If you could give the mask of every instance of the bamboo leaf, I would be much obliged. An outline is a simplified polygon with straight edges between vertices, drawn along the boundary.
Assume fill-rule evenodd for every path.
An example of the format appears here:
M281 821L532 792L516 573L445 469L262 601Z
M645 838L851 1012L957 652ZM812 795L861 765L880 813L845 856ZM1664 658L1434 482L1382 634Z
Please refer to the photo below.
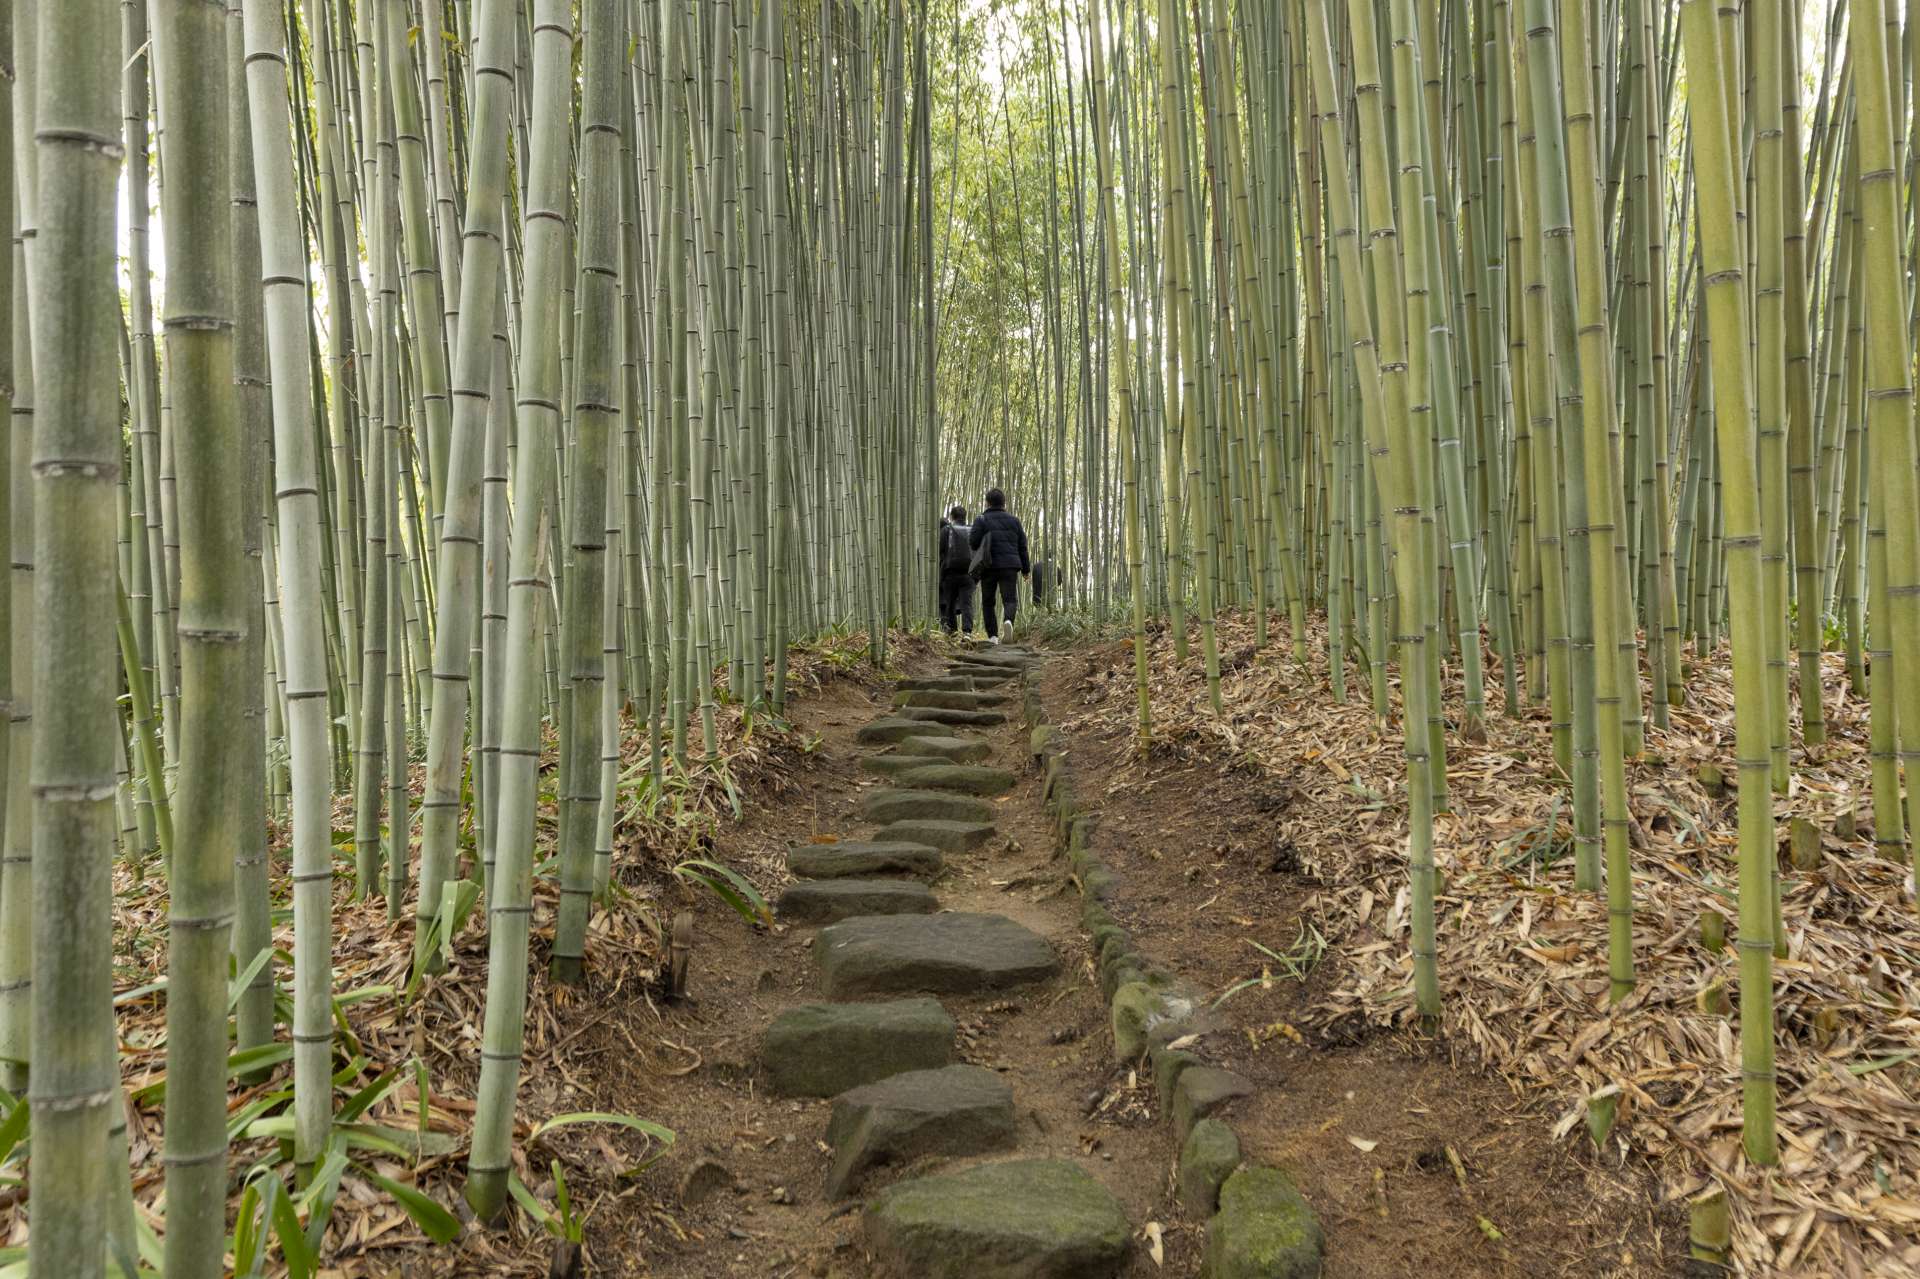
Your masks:
M462 1231L461 1222L452 1213L426 1193L413 1186L405 1184L363 1168L362 1174L393 1197L421 1230L437 1244L445 1245L458 1238Z

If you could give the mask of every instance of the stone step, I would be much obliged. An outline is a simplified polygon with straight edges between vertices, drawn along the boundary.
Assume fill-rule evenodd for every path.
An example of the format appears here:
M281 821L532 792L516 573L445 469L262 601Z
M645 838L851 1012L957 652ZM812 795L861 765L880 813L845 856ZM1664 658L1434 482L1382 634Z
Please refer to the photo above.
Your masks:
M890 777L915 769L948 765L948 761L943 756L916 754L884 754L861 757L860 766L864 771Z
M947 664L951 666L993 666L1009 672L1019 672L1039 660L1030 649L1022 649L1008 643L996 643L981 649L971 649L965 653L955 653Z
M1004 658L988 657L982 654L956 656L948 665L947 674L980 679L998 675L1005 681L1016 679L1036 665L1033 660L1016 655L1010 655Z
M941 994L964 994L1003 989L1043 980L1057 972L1058 962L1046 940L1012 920L996 914L943 913L924 917L886 916L858 917L830 925L819 933L813 948L824 994L831 998L919 991Z
M954 855L980 847L995 833L991 822L922 818L911 818L892 821L875 832L873 839L877 842L904 843L924 845L949 855Z
M1001 794L1011 789L1015 783L1015 775L1007 769L971 764L950 764L941 762L892 771L892 775L900 785L923 789L952 791L969 795L990 796Z
M1015 1137L1012 1088L994 1071L963 1064L902 1073L843 1093L835 1099L825 1138L834 1151L826 1186L829 1197L838 1199L850 1192L864 1173L881 1164L902 1164L927 1155L960 1156L978 1154L1013 1145Z
M861 727L856 733L856 741L866 744L893 744L910 737L930 735L928 724L920 718L901 715L888 715L877 719Z
M900 739L897 745L898 752L928 755L938 755L954 763L970 763L986 759L991 753L991 744L982 738L964 735L944 735L923 727L922 733Z
M1076 1163L1059 1160L1019 1160L981 1165L958 1172L913 1179L887 1189L870 1204L863 1218L865 1236L878 1257L914 1279L1107 1279L1122 1272L1132 1231L1116 1197Z
M1021 678L1021 668L986 665L967 664L948 668L948 674L942 677L962 680L973 686L973 691L986 692L1013 692L1008 686Z
M1006 699L1001 693L933 690L908 690L895 693L893 702L897 706L968 710L973 709L990 709L1002 705Z
M997 726L1006 722L1006 714L997 710L969 709L955 709L935 707L904 707L899 709L896 718L921 723L923 733L925 724L939 724L953 726Z
M798 844L790 847L787 862L790 872L802 879L830 879L894 874L933 878L942 870L944 859L940 849L921 842L890 840L875 840L820 844Z
M952 1062L955 1025L936 999L921 997L874 1003L846 1004L813 1003L796 1006L781 1013L767 1030L761 1049L761 1060L775 1092L791 1096L833 1096L905 1071L936 1069Z
M925 819L991 825L993 815L991 807L983 800L962 794L930 789L885 789L868 793L862 800L859 811L863 820L882 824Z
M868 915L929 914L938 908L937 898L925 884L915 880L841 878L824 880L803 880L789 887L780 897L777 908L780 918L797 924L818 925L828 924L850 917Z
M975 691L977 687L975 679L960 675L943 675L924 677L907 677L896 680L894 686L897 691Z

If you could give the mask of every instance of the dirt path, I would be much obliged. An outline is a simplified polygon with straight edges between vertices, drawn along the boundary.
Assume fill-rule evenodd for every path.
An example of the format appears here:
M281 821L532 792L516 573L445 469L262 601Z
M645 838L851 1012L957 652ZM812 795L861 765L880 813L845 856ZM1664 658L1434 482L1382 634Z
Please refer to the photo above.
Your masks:
M892 682L841 677L793 704L800 742L745 788L741 822L721 828L713 853L786 898L773 930L752 929L708 897L689 899L699 919L689 1003L664 1006L637 982L596 990L601 1007L566 1011L551 1067L528 1081L547 1109L614 1109L663 1121L680 1135L668 1156L631 1178L568 1174L588 1212L589 1273L598 1276L928 1276L988 1273L992 1254L1065 1248L1062 1274L1201 1275L1207 1220L1182 1208L1174 1179L1179 1151L1147 1064L1115 1062L1110 1016L1088 952L1080 889L1056 847L1013 686L921 657L900 686L1006 716L998 725L926 726L961 767L935 821L985 817L992 833L978 847L914 853L888 874L806 882L791 873L873 853L898 861L909 840L867 816L920 818L881 795L913 779L899 757L933 748L870 739L898 715ZM1193 1050L1258 1086L1228 1114L1248 1161L1284 1169L1304 1192L1326 1231L1325 1276L1658 1275L1679 1273L1683 1231L1637 1170L1608 1165L1549 1135L1551 1123L1436 1040L1331 1020L1320 1011L1364 936L1314 955L1299 979L1246 944L1249 937L1288 955L1313 917L1314 868L1289 839L1284 786L1251 785L1227 763L1176 757L1144 766L1082 715L1100 664L1075 652L1055 655L1026 672L1057 724L1116 883L1106 906L1142 947L1208 1001L1265 969L1269 978L1225 999ZM850 1039L819 1038L783 1066L779 1027L818 1031L824 1004L870 1018ZM544 1273L538 1241L496 1236L489 1273ZM966 829L920 826L926 839L971 841ZM907 912L829 922L846 909ZM449 1270L434 1273L480 1274L471 1251Z
M833 1196L832 1098L791 1095L767 1055L768 1030L796 1008L825 1002L820 954L835 925L781 921L771 933L757 933L710 902L699 902L689 1005L665 1006L643 995L626 1000L583 1037L602 1064L587 1097L571 1101L657 1117L680 1134L672 1154L600 1204L587 1233L594 1274L639 1276L932 1274L910 1241L876 1257L877 1232L862 1228L862 1207L923 1176L945 1176L987 1166L1023 1168L1043 1181L982 1190L987 1202L1085 1200L1082 1221L1000 1222L978 1246L988 1247L1006 1231L1115 1234L1124 1276L1194 1273L1174 1260L1185 1250L1197 1264L1198 1243L1183 1244L1170 1191L1173 1145L1165 1127L1151 1121L1151 1080L1113 1062L1106 1005L1094 980L1078 921L1079 897L1055 851L1018 717L1019 695L1010 683L995 725L927 726L929 733L975 739L989 753L974 766L1011 772L1011 787L985 799L993 834L978 848L946 854L928 884L940 912L880 918L913 934L955 920L996 919L1040 944L1051 973L991 989L967 989L970 978L935 978L938 1002L954 1025L950 1064L976 1069L934 1082L933 1094L997 1080L1010 1092L1010 1112L990 1148L952 1155L918 1150L910 1139L855 1177L846 1197ZM888 685L865 690L838 682L795 708L795 726L812 744L779 795L745 796L745 821L724 835L715 852L778 884L787 849L833 857L881 835L862 807L898 783L862 767L862 759L906 753L906 746L858 740L861 728L894 714ZM908 975L837 999L869 1007L914 1001L925 984ZM1155 1266L1143 1228L1163 1222L1168 1267ZM924 876L888 875L903 903ZM914 676L939 678L944 668L919 663ZM1076 1169L1086 1178L1049 1184ZM870 1043L845 1055L872 1055Z

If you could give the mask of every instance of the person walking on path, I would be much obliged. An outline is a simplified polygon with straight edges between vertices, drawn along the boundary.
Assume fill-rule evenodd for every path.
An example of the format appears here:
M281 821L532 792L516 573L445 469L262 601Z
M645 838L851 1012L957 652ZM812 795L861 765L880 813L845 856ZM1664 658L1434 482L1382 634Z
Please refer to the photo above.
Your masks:
M982 586L982 610L990 644L1010 639L1017 610L1017 578L1031 573L1027 536L1019 519L1006 510L1005 495L999 488L991 488L985 494L986 508L972 526L969 543L976 553L990 543L980 571L976 575ZM996 594L1005 619L1003 624L996 621Z
M939 540L939 613L942 626L951 634L971 635L973 631L973 600L974 584L969 572L972 553L967 515L964 507L956 504L948 512L940 527Z

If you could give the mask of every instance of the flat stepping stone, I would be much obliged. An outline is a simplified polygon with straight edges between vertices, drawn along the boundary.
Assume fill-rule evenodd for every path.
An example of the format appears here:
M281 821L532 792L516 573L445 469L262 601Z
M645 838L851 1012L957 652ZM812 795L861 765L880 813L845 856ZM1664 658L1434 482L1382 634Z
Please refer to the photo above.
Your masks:
M984 690L1002 686L1020 677L1020 669L996 664L968 664L963 672L954 672L971 681L976 688Z
M769 1027L762 1045L761 1060L775 1091L788 1096L833 1096L902 1072L938 1068L952 1062L955 1025L936 999L922 997L863 1004L803 1004L782 1012Z
M997 726L1006 722L1005 714L997 710L971 709L957 709L938 707L916 707L900 708L898 718L919 723L923 733L927 723L966 726Z
M948 855L955 855L980 847L993 836L995 828L991 822L916 817L896 820L881 827L874 835L875 842L902 843L924 845Z
M1031 648L1014 644L990 645L954 653L949 661L956 663L963 663L1011 665L1036 660L1037 655Z
M1015 783L1015 775L1010 770L974 764L954 764L939 762L895 771L893 775L900 785L923 789L951 791L975 796L995 796L1010 790Z
M884 754L861 757L860 764L862 769L871 773L891 777L913 769L946 765L948 761L943 757L936 755L904 754Z
M1004 681L1015 679L1034 665L1030 660L1017 656L1002 658L990 658L983 656L964 656L951 661L947 674L981 678L997 675Z
M886 789L869 793L862 800L859 811L864 820L882 824L927 819L991 825L992 809L986 802L972 796L931 789Z
M792 874L801 879L831 879L895 874L932 878L942 870L944 859L940 849L922 842L877 840L822 844L793 845L789 850L787 864Z
M870 916L844 920L821 931L814 946L823 992L831 998L919 991L941 994L964 994L1003 989L1043 980L1055 974L1059 964L1047 941L1004 915L944 913L927 916Z
M843 1093L835 1099L825 1138L834 1151L826 1188L830 1199L846 1196L865 1172L878 1165L900 1164L928 1155L959 1156L977 1154L1013 1145L1015 1138L1012 1087L992 1070L963 1064L902 1073Z
M907 690L895 694L893 699L896 706L941 708L946 709L988 709L1002 705L1005 699L1003 694L992 692L926 690Z
M926 1279L1107 1279L1122 1272L1131 1230L1117 1198L1076 1163L1057 1160L1020 1160L982 1165L959 1172L914 1179L890 1188L875 1199L864 1215L865 1236L876 1254L904 1274Z
M899 742L906 738L928 735L928 724L919 718L902 715L888 715L875 720L861 727L856 733L856 741L868 744L889 744Z
M916 880L837 879L801 881L787 889L779 900L777 908L780 917L794 923L813 925L829 924L852 916L877 915L929 914L938 908L937 898L926 885Z
M974 691L976 686L974 679L961 675L944 675L931 677L901 678L895 682L894 686L897 691Z
M970 763L986 759L991 753L991 744L978 737L929 733L922 724L922 733L902 738L896 745L901 754L937 755L955 763Z

